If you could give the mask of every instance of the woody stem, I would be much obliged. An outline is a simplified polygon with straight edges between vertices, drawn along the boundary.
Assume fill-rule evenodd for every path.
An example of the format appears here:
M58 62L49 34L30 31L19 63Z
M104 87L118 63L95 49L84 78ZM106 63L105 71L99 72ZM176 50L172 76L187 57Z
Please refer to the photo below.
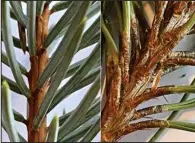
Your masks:
M38 129L34 129L33 126L33 122L34 118L37 113L42 102L49 85L47 81L41 88L37 89L38 80L46 65L48 61L48 57L46 49L42 46L46 37L48 33L48 22L50 14L49 7L50 6L46 3L44 7L43 13L41 15L37 15L36 20L36 55L32 56L30 56L31 68L28 74L28 78L30 90L31 97L28 101L28 122L27 126L28 132L28 141L31 142L44 142L46 137L47 132L46 121L46 117L44 120L41 125Z

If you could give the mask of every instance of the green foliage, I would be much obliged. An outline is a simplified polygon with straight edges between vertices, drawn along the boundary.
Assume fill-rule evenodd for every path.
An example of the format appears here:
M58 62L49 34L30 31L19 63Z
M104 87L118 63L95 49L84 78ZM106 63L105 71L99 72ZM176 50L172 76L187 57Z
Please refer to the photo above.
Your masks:
M2 99L3 107L4 107L2 111L2 116L3 116L2 120L9 137L12 142L19 142L19 137L15 128L14 123L14 118L12 109L11 104L11 100L9 86L6 81L3 81L2 84Z
M92 84L93 84L79 105L72 111L66 114L61 117L55 116L50 124L48 128L48 133L46 139L47 142L56 142L60 139L77 140L84 137L86 132L92 130L92 126L96 129L90 137L92 140L100 129L96 127L100 117L96 115L100 112L100 102L99 98L95 99L97 97L100 86L100 59L99 61L100 53L100 43L99 45L100 37L100 21L99 17L91 24L87 30L84 30L87 21L91 21L91 18L97 15L100 11L100 2L80 2L57 2L50 10L52 14L61 10L66 10L64 14L52 29L44 41L43 47L46 49L54 43L59 42L61 37L63 37L63 39L50 59L38 82L38 86L42 87L45 82L50 78L50 85L48 90L37 114L34 119L34 128L38 128L42 121L42 119L46 117L47 113L53 109L57 105L67 96L72 96L72 93ZM52 2L45 1L29 2L22 3L28 6L27 15L24 12L23 8L20 3L16 1L10 2L11 8L8 1L2 1L2 26L1 33L3 37L2 40L5 46L6 52L2 51L2 63L8 66L11 70L14 76L14 80L9 79L6 75L2 75L3 102L7 104L3 104L3 126L11 141L21 141L26 142L24 138L17 132L13 124L16 121L20 122L26 125L27 119L20 113L12 109L10 101L11 99L10 90L14 92L25 96L29 99L30 95L29 90L27 85L24 81L24 76L28 77L28 72L24 66L17 61L14 47L21 51L21 39L13 36L11 29L11 19L15 20L21 24L25 28L28 44L26 53L32 56L36 55L36 16L40 16L43 12L45 4L49 4ZM92 54L73 64L70 64L74 56L80 51L89 47L90 46L94 47ZM70 76L71 78L68 82L72 85L67 88L58 89L62 81ZM62 89L67 93L60 92ZM78 137L74 138L75 134ZM77 115L81 115L78 118Z

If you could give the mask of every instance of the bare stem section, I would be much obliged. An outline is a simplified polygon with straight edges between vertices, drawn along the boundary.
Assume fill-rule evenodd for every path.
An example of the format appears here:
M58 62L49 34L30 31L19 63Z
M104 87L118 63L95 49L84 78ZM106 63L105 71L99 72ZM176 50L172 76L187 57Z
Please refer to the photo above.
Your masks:
M48 33L48 25L49 15L50 17L49 5L46 3L42 14L36 16L36 55L30 57L31 64L31 68L29 73L28 76L30 90L31 94L31 98L28 101L28 128L28 141L31 142L44 142L46 137L47 131L46 120L45 118L42 124L41 124L40 128L35 130L33 127L33 122L34 118L37 113L40 106L43 100L49 85L48 81L44 84L42 88L37 89L38 80L46 65L48 61L48 57L46 49L42 46L45 39Z
M118 108L119 110L120 99L121 83L121 70L119 66L117 66L115 70L115 74L114 72L112 79L111 80L109 94L109 98L108 111L109 115L107 116L112 117L117 114Z
M152 106L137 111L137 107L144 102L162 96L177 93L195 93L195 86L170 86L158 87L162 76L168 71L176 69L179 67L187 65L195 66L194 56L194 52L172 51L175 47L184 36L190 32L195 23L195 12L193 8L195 2L177 2L159 1L150 6L155 7L155 11L151 17L154 18L151 26L151 20L147 22L146 18L149 16L144 10L142 2L125 2L123 1L115 3L107 1L103 3L102 24L103 34L103 44L106 52L106 91L104 95L106 100L102 112L101 129L102 137L102 141L111 142L117 141L123 136L132 132L149 128L177 128L182 126L182 128L191 131L191 128L183 127L188 124L184 124L181 125L167 121L155 120L133 123L131 122L146 116L163 112L186 109L194 106L194 100L184 103L172 105ZM113 12L117 12L118 22L108 14ZM119 62L114 62L113 57L117 57L119 54ZM115 31L114 33L110 28L112 23ZM152 88L148 88L150 84L152 84ZM113 8L109 6L116 4ZM110 24L106 23L108 18ZM105 33L105 27L109 27L108 28ZM111 51L118 51L116 52L109 52ZM130 15L127 14L129 11Z
M123 32L122 35L122 45L121 52L120 61L122 69L123 79L122 77L123 83L128 83L129 81L129 72L130 56L130 51L129 46L130 48L129 44L130 45L129 41L130 42L129 34L127 32Z
M168 127L169 125L168 121L154 120L150 121L145 121L137 123L127 125L122 128L117 130L117 133L110 132L106 133L103 137L104 141L112 141L112 142L119 139L123 136L130 133L134 132L138 130L141 130L151 128L158 128L156 127L161 128Z

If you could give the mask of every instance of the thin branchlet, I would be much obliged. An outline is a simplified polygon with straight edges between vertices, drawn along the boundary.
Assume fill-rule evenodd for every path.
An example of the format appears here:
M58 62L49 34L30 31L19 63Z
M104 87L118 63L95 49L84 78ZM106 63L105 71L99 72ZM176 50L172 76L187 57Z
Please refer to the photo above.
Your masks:
M146 116L154 114L163 112L163 110L161 106L159 105L155 106L149 107L142 109L141 109L135 112L134 117L131 119L134 120L139 119Z
M181 58L177 57L179 58L175 57L177 58L172 58L165 60L165 61L164 65L168 67L168 66L172 66L181 65L181 66L188 65L195 66L195 59L193 58Z
M105 136L102 137L103 141L112 141L112 142L119 139L123 136L136 131L138 130L142 130L150 128L158 128L156 127L160 128L169 127L169 123L168 121L158 120L151 120L147 121L144 121L136 123L131 124L127 124L127 125L121 128L114 132L109 132L103 135Z
M195 52L191 51L177 51L169 53L168 58L195 58Z
M154 120L135 123L130 123L130 121L152 114L159 113L165 110L160 106L154 106L136 111L137 106L151 99L170 94L177 93L187 93L185 92L194 93L194 87L187 86L183 87L176 86L158 87L162 76L183 66L188 65L195 66L195 56L194 52L172 51L183 37L190 32L194 24L195 24L194 2L185 1L186 2L159 1L155 3L155 12L154 19L151 26L145 25L142 24L143 21L147 22L144 15L142 2L133 2L133 9L130 20L131 24L130 40L130 47L127 42L127 34L122 31L120 26L120 36L118 37L121 42L119 45L119 57L120 62L118 65L121 69L121 85L117 82L114 87L112 79L118 79L113 77L116 73L116 63L114 67L112 62L108 63L107 67L110 67L108 71L109 79L106 83L107 89L109 89L107 100L102 115L102 141L116 141L126 134L139 130L156 127L170 127L167 121ZM120 93L119 107L118 107L113 110L116 100L118 93ZM122 3L118 3L118 10L123 7ZM152 87L148 90L148 86L152 83ZM110 94L110 90L115 93ZM121 13L122 17L126 16ZM115 87L119 87L116 91Z
M121 82L121 70L119 66L117 66L115 70L115 72L112 77L111 82L110 88L109 91L109 104L107 105L108 107L108 111L109 115L107 116L112 116L116 115L119 108L120 102L120 98Z
M155 47L158 45L158 37L159 33L160 25L163 19L164 12L166 8L168 2L166 1L159 1L155 2L155 8L156 6L155 14L152 26L148 40L148 46L150 50L151 54L152 55L156 49Z

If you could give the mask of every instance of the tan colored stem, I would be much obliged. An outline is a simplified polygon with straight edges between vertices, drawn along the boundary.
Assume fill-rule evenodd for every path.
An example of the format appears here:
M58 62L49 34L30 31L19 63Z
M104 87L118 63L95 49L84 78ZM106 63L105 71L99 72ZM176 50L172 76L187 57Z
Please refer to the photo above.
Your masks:
M37 93L36 88L38 77L38 56L32 56L31 58L30 56L31 65L31 69L28 75L29 84L31 97L28 101L28 123L27 127L28 131L28 141L31 142L36 142L34 141L38 142L39 141L38 136L38 131L33 129L33 120L36 114L36 110L38 110L37 107L37 95L36 97Z
M130 56L130 34L129 36L127 32L123 32L122 35L122 45L121 50L120 61L122 73L122 81L124 82L122 82L124 85L129 82L129 72Z
M155 14L150 4L148 3L150 2L143 1L143 6L145 13L145 14L147 18L148 23L151 29L152 25L154 18Z
M163 111L162 107L159 105L155 106L153 106L141 109L135 112L134 117L130 120L134 121L132 120L136 120L149 115L160 113L164 112L166 111Z
M116 91L112 85L112 76L116 71L113 65L107 62L107 66L110 69L106 71L107 80L106 84L107 94L107 98L106 103L104 109L102 113L102 122L101 127L102 141L116 141L123 136L134 131L147 128L160 127L165 127L168 125L166 123L159 121L155 121L141 122L134 124L129 124L136 114L136 107L142 103L151 99L167 94L171 94L176 92L180 93L181 88L175 91L174 87L161 87L157 88L162 74L164 69L171 66L180 65L194 65L195 63L194 58L184 57L180 57L176 56L176 58L170 57L168 56L175 47L183 37L187 34L194 23L194 14L186 16L189 20L184 24L182 24L177 27L167 31L165 29L169 23L171 16L172 18L173 13L172 2L156 2L156 11L155 18L153 24L146 37L142 45L140 54L138 58L132 57L133 53L129 53L129 45L126 33L122 33L121 37L121 44L119 48L121 75L120 104L117 115L114 110L108 110L112 107L109 103L113 103L116 96ZM136 118L152 113L155 108L148 108L147 113L141 112ZM130 55L134 60L134 67L131 63L131 69L129 73L129 63ZM148 90L148 85L153 82L152 90ZM160 66L157 72L156 68L159 64ZM108 90L115 93L109 94ZM131 48L136 49L134 44ZM154 112L160 112L160 110L155 110ZM132 29L131 35L134 34ZM152 77L156 74L156 78ZM144 31L142 34L147 33ZM165 18L167 14L168 18ZM131 40L133 39L131 36Z
M157 1L155 5L156 5L155 12L157 14L155 14L151 30L148 41L148 46L150 51L150 55L154 55L152 54L157 50L156 46L158 45L158 37L159 33L160 25L163 19L163 15L164 13L168 2L166 1Z
M113 132L109 132L103 135L105 136L102 137L103 141L108 142L112 142L117 140L121 137L130 133L140 130L151 128L158 128L169 127L169 123L167 121L159 120L152 120L148 121L144 121L136 123L130 124L127 125L122 128L117 130L118 131Z
M157 97L167 94L171 94L172 92L167 88L158 88L155 90L147 92L135 97L130 99L124 102L126 102L125 104L127 108L127 109L131 109L134 108L143 102Z
M34 118L38 111L46 93L49 86L49 82L48 81L44 84L42 88L37 89L37 84L38 80L44 69L48 61L48 55L46 49L45 50L42 46L44 41L48 33L48 23L50 12L49 13L49 8L47 4L46 3L42 15L36 17L36 51L37 51L35 56L31 56L30 59L31 63L31 67L30 71L28 75L29 85L31 94L31 98L28 101L28 123L27 127L28 131L28 141L31 142L44 142L47 134L46 117L39 128L35 130L33 127L33 122Z
M157 72L157 73L153 81L152 88L152 90L156 90L160 82L161 77L163 73L163 69L159 69Z
M108 106L108 111L109 115L107 116L115 116L117 114L119 107L120 103L120 99L121 83L121 70L119 66L118 65L115 69L115 72L112 77L111 82L110 88L109 91L109 102L107 106Z
M183 65L188 65L195 66L195 59L191 58L173 58L171 59L167 59L164 64L166 65L164 66L168 66Z

